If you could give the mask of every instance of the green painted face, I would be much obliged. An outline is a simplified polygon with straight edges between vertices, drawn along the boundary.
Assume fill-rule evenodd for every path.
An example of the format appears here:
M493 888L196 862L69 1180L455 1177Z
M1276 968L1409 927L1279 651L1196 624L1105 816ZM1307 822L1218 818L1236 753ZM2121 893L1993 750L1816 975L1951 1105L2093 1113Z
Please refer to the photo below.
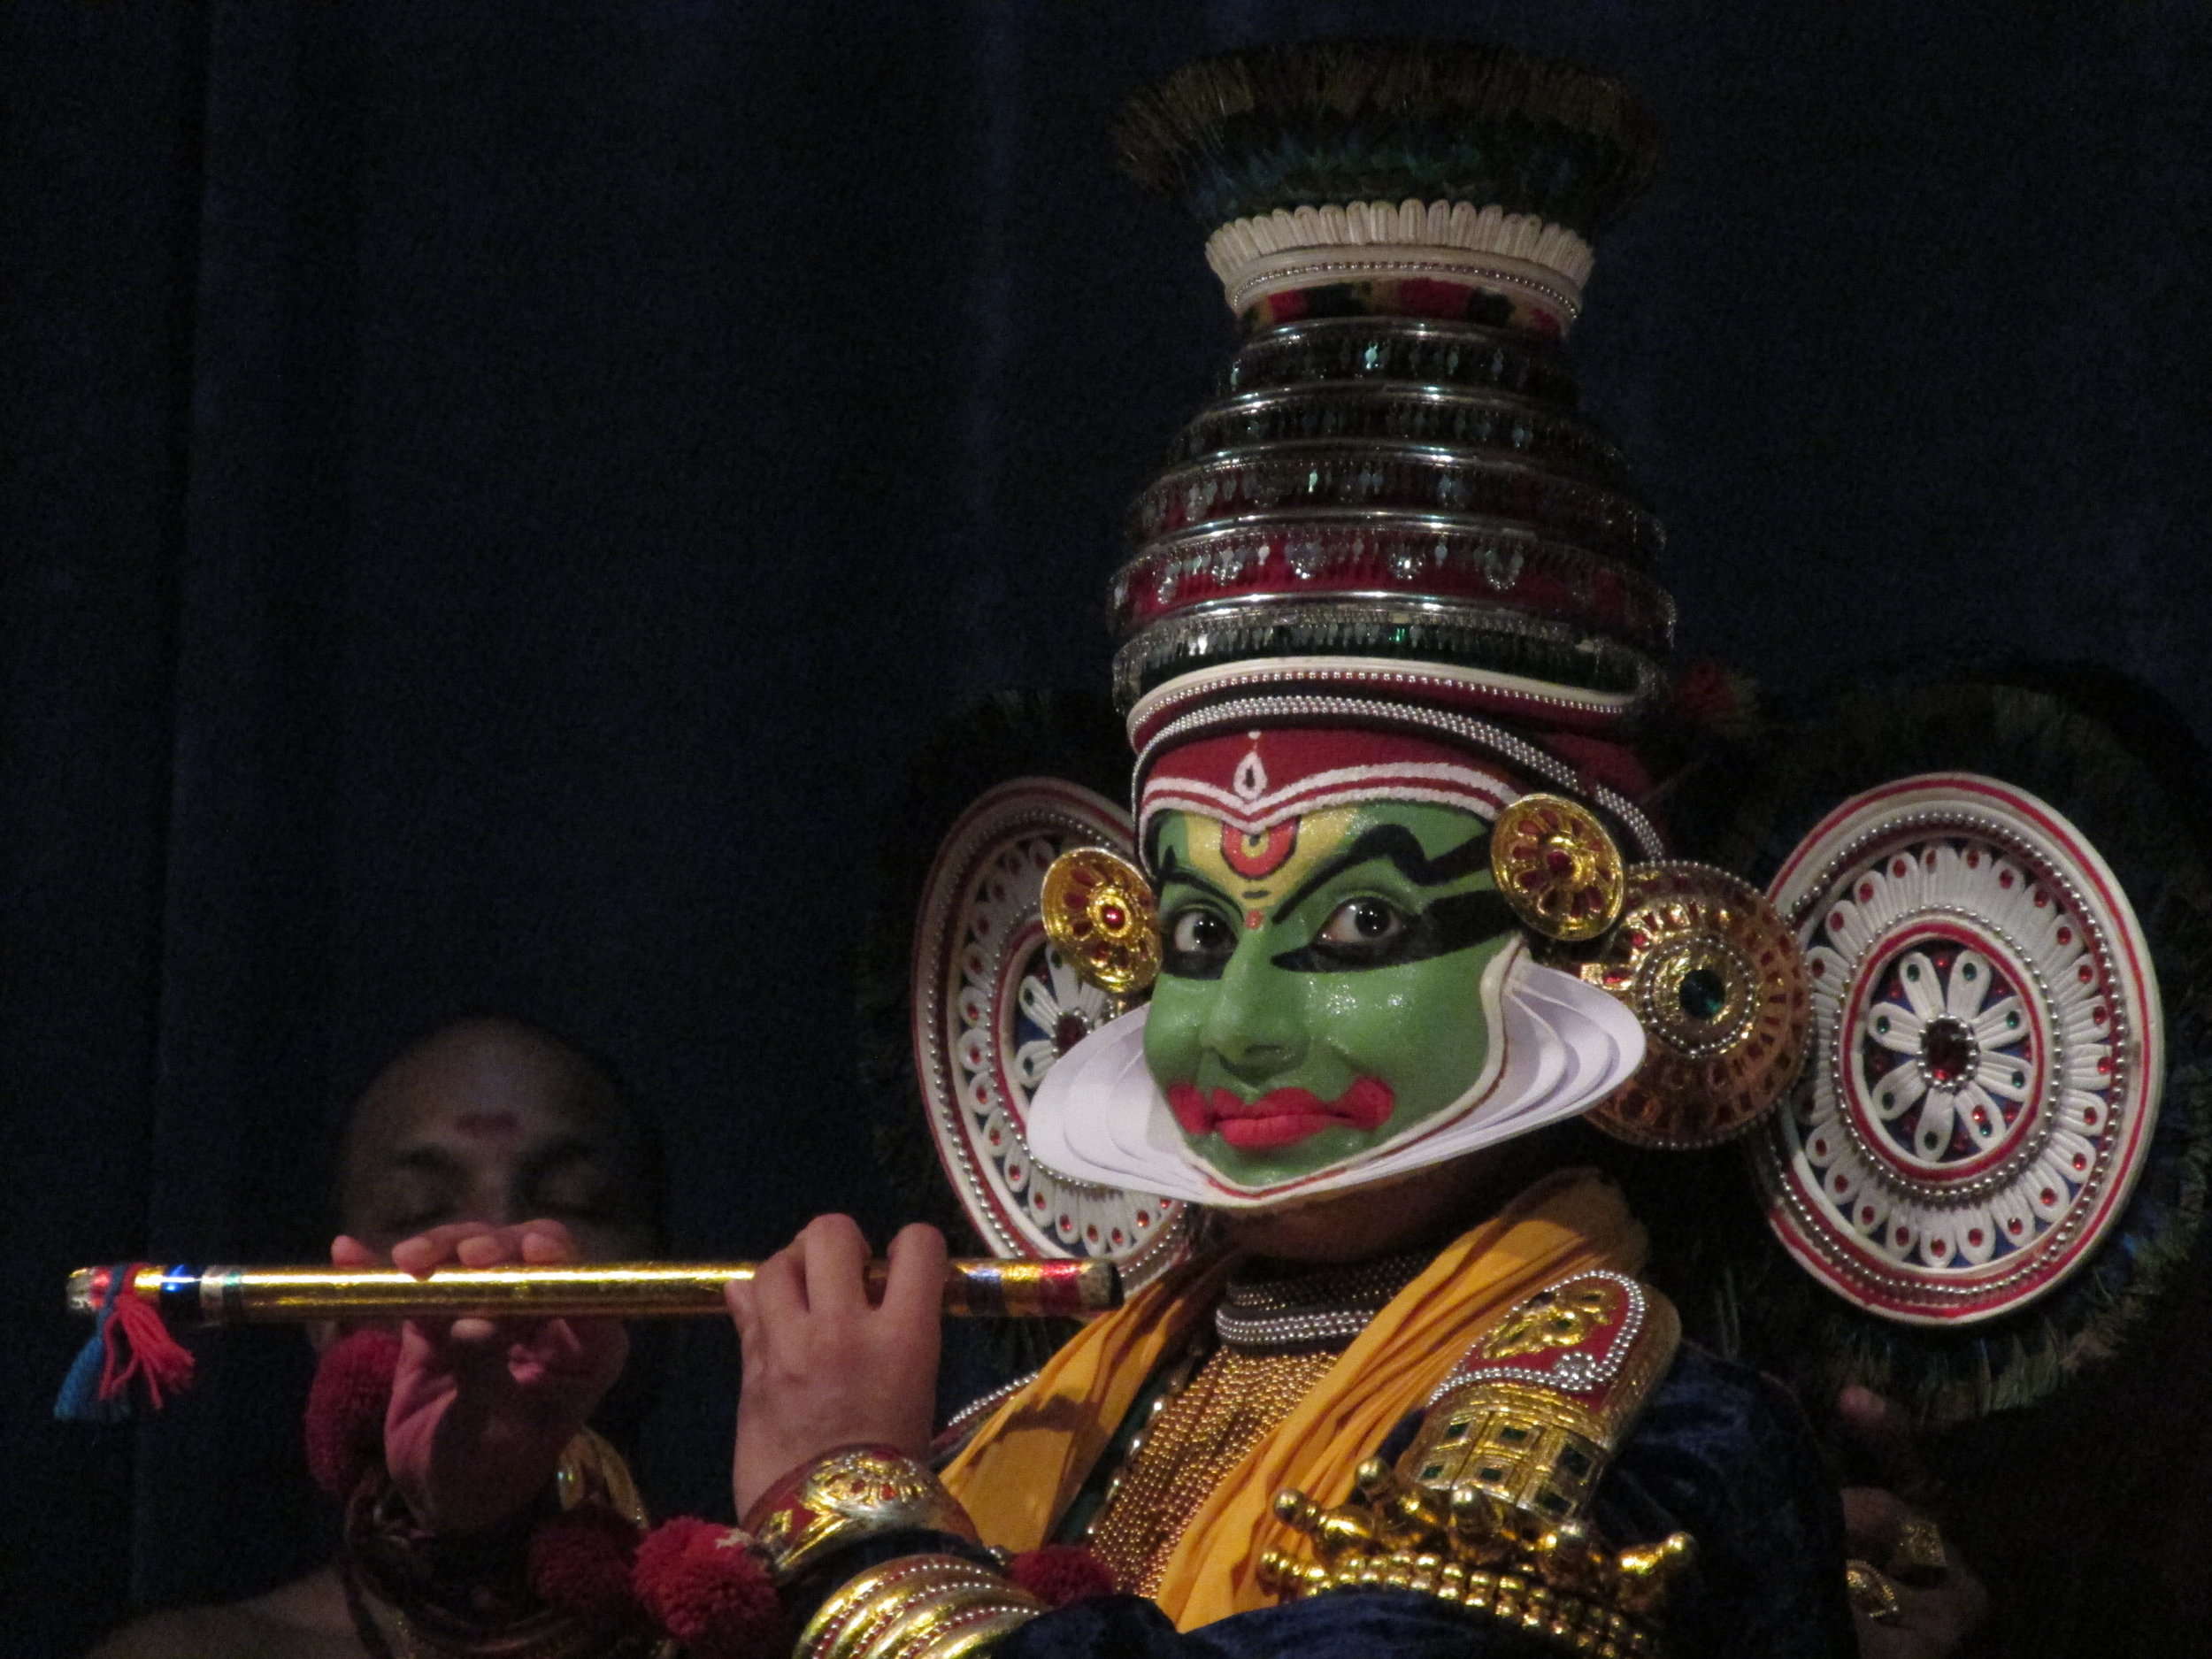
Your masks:
M1226 1181L1251 1191L1317 1174L1402 1134L1450 1106L1480 1078L1492 1045L1480 991L1484 972L1517 930L1489 874L1487 825L1471 813L1441 805L1383 802L1319 810L1261 836L1247 836L1211 818L1183 811L1163 814L1152 838L1166 956L1146 1018L1145 1056L1194 1155Z

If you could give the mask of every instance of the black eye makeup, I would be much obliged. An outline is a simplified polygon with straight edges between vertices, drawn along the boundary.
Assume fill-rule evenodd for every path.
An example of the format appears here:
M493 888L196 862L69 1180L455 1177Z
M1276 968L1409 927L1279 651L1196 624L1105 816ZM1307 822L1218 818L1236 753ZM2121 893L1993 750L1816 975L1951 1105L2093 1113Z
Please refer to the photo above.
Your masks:
M1440 897L1423 907L1371 890L1342 898L1324 916L1306 945L1272 956L1271 965L1286 971L1313 973L1370 970L1428 959L1480 943L1514 930L1517 921L1501 896L1486 888ZM1163 974L1203 981L1220 978L1240 943L1239 916L1211 884L1177 866L1172 849L1163 849L1158 857L1163 893ZM1423 852L1417 839L1402 826L1385 824L1369 830L1301 884L1273 912L1285 919L1333 883L1349 886L1362 865L1381 863L1416 887L1432 887L1466 879L1486 863L1486 830L1432 859Z
M1458 950L1514 930L1516 919L1503 900L1494 890L1485 889L1442 897L1412 915L1393 902L1371 894L1347 898L1330 911L1306 946L1275 956L1272 965L1292 972L1326 972L1370 970L1425 960Z
M1215 907L1201 901L1189 901L1171 910L1163 921L1164 946L1162 972L1194 980L1218 979L1237 947L1236 925Z
M1314 935L1313 947L1355 959L1386 955L1394 949L1410 924L1401 908L1383 898L1370 895L1348 899L1332 911Z

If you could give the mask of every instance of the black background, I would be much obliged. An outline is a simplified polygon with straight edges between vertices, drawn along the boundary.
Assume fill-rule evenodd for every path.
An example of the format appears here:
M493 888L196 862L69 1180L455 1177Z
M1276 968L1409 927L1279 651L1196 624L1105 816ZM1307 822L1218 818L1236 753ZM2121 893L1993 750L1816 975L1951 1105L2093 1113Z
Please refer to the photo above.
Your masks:
M78 1333L54 1311L64 1271L96 1259L273 1260L316 1249L330 1116L401 1041L462 1009L506 1008L573 1031L615 1059L678 1147L672 1233L684 1254L761 1252L825 1206L890 1221L856 1107L848 968L901 758L961 699L1002 685L1103 686L1102 593L1123 507L1225 355L1230 327L1192 228L1111 172L1105 128L1132 88L1203 50L1303 34L1486 31L1626 76L1663 123L1663 176L1603 247L1576 344L1588 406L1621 437L1668 525L1684 644L1789 689L1883 660L2012 649L2123 665L2212 731L2203 561L2210 22L2199 4L806 4L15 0L0 12L0 1072L6 1087L0 1254L1 1650L65 1653L140 1602L241 1594L311 1564L321 1544L296 1467L296 1340L250 1335L204 1345L201 1389L142 1430L58 1428L45 1410ZM699 1334L648 1455L673 1502L712 1503L727 1435L726 1348Z

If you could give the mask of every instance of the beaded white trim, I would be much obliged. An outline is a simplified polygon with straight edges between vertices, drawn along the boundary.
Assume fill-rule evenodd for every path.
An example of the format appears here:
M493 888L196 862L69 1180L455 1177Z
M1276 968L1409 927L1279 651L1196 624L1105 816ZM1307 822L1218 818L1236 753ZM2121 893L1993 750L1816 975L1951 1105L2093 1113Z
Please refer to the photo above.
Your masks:
M1035 1380L1041 1371L1033 1370L972 1400L951 1416L940 1432L940 1437L964 1436L974 1429L984 1418Z
M1245 1317L1217 1308L1215 1316L1216 1331L1224 1345L1249 1351L1302 1347L1359 1336L1375 1317L1379 1309L1346 1309L1310 1313Z
M1213 1316L1217 1334L1225 1346L1252 1351L1289 1348L1355 1338L1431 1263L1425 1252L1397 1255L1349 1271L1340 1270L1318 1276L1325 1282L1309 1287L1313 1276L1283 1284L1228 1284Z
M1580 1347L1555 1352L1543 1371L1529 1364L1479 1363L1480 1341L1427 1397L1423 1409L1432 1409L1453 1391L1480 1381L1509 1380L1584 1393L1611 1381L1624 1367L1648 1315L1648 1297L1643 1286L1632 1278L1607 1269L1574 1273L1545 1287L1538 1296L1592 1278L1606 1280L1624 1291L1626 1300L1619 1327L1602 1360L1596 1360Z
M1241 311L1257 294L1328 273L1348 258L1364 274L1463 274L1532 291L1561 306L1568 321L1578 313L1581 293L1593 268L1594 250L1577 232L1533 214L1508 212L1497 204L1479 209L1471 203L1425 203L1409 198L1400 204L1374 202L1302 206L1231 221L1217 228L1205 245L1208 263L1223 282L1233 310ZM1286 260L1304 268L1298 278L1286 273Z
M1573 766L1535 744L1489 723L1440 710L1379 699L1309 695L1270 695L1262 693L1202 707L1153 727L1138 756L1135 772L1140 789L1159 752L1196 734L1224 727L1318 718L1439 732L1486 750L1576 796L1591 802L1624 827L1647 861L1666 856L1665 842L1636 804L1609 787L1586 781ZM1148 826L1140 821L1137 841L1141 848Z
M1501 255L1548 268L1563 283L1578 290L1587 280L1594 263L1593 247L1572 229L1532 213L1509 213L1499 204L1479 209L1471 203L1422 202L1410 197L1397 204L1379 201L1283 209L1226 222L1205 243L1209 265L1226 282L1233 281L1235 272L1268 256L1294 250L1390 244Z
M1278 657L1218 664L1176 676L1140 696L1130 707L1124 724L1133 746L1141 746L1159 722L1187 711L1187 704L1208 700L1232 689L1258 695L1282 685L1344 687L1357 690L1381 688L1387 694L1447 695L1473 690L1493 692L1517 705L1616 722L1629 717L1646 699L1639 694L1589 690L1502 672L1401 659L1327 657Z

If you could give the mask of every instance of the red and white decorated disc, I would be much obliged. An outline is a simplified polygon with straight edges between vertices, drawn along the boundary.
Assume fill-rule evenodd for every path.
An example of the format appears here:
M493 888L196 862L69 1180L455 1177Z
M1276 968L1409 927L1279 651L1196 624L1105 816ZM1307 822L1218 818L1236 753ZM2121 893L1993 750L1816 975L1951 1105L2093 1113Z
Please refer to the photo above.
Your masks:
M1107 994L1084 983L1046 938L1041 918L1041 884L1054 858L1071 847L1094 846L1133 858L1128 814L1098 794L1062 780L1025 777L1002 784L978 798L947 833L926 879L917 918L911 1011L915 1063L939 1156L969 1218L995 1253L1010 1257L1118 1257L1129 1288L1148 1281L1180 1256L1187 1237L1188 1212L1176 1201L1067 1179L1033 1161L1025 1131L1032 1094L1060 1055L1116 1012Z
M2146 1156L2163 1076L2160 999L2147 947L2126 896L2097 850L2049 804L1994 779L1961 773L1907 778L1847 800L1811 832L1777 874L1769 893L1804 948L1813 1000L1812 1048L1800 1080L1750 1144L1771 1225L1798 1262L1839 1294L1868 1311L1902 1323L1945 1325L2003 1316L2050 1290L2085 1260L2122 1210Z

